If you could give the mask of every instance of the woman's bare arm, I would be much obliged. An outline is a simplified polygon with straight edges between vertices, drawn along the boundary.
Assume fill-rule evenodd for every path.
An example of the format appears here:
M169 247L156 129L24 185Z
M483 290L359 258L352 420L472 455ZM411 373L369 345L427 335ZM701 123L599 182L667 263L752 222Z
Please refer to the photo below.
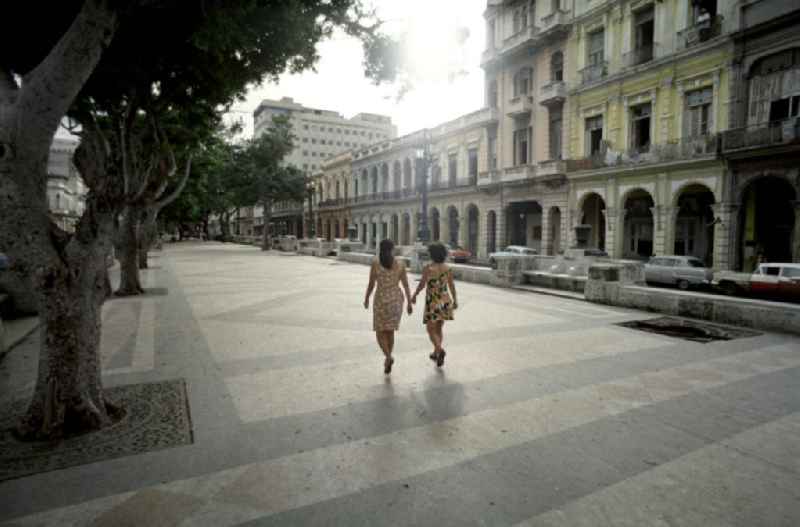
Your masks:
M414 293L411 298L411 302L414 303L416 302L416 298L420 292L425 286L427 284L428 276L429 271L427 265L423 270L422 276L416 289Z
M375 262L373 262L370 268L370 272L369 279L364 301L364 306L367 310L369 306L369 300L372 293L374 289L376 280L376 273Z
M401 282L407 301L407 308L408 314L412 314L412 301L405 265L401 264L402 267L400 276Z
M453 307L455 310L458 306L457 299L457 295L453 275L452 269L450 269L447 278L448 282L448 286L450 290L453 302Z

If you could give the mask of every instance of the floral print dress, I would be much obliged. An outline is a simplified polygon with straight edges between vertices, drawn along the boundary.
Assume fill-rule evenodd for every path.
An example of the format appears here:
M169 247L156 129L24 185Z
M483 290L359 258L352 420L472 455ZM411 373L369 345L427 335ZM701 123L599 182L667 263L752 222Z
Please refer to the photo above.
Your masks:
M398 331L402 316L404 299L400 286L400 281L405 271L405 267L400 263L395 261L391 269L387 269L378 263L373 263L376 267L376 288L373 306L373 331Z
M448 288L448 279L453 271L449 268L435 276L429 277L426 286L426 301L425 310L423 318L423 324L430 322L449 320L453 320L453 303Z

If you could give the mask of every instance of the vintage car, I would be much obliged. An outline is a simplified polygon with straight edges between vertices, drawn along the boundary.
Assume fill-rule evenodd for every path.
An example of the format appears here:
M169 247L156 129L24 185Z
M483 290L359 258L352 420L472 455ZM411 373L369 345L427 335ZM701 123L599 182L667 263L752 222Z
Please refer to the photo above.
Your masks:
M448 257L452 259L453 262L458 263L465 263L472 258L471 252L467 250L460 246L455 246L445 245L448 251Z
M778 300L800 301L800 263L762 263L752 274L739 272L723 271L716 274L714 283L722 292L732 295L747 295Z
M526 246L510 245L500 251L491 253L489 255L489 264L493 269L497 269L497 262L496 257L509 256L534 256L539 253L534 249Z
M645 265L645 279L649 283L676 285L679 289L686 290L694 286L709 286L713 281L713 271L709 268L697 257L668 255L670 256L653 256Z

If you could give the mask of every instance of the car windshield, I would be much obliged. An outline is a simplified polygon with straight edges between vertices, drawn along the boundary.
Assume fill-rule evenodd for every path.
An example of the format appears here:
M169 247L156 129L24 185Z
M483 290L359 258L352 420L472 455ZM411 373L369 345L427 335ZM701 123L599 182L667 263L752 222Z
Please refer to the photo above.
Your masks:
M697 267L701 268L705 266L703 262L697 259L688 259L687 262L688 266L693 267Z
M783 269L782 276L786 277L795 278L800 278L800 268L788 267L787 267Z

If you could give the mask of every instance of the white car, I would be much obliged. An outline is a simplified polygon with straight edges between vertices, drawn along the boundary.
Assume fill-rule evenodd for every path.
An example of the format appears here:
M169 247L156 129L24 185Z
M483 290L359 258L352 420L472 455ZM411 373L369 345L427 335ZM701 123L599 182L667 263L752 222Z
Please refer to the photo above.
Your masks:
M497 269L497 262L496 257L509 256L534 256L538 254L536 250L525 246L511 245L500 251L491 253L489 255L489 264L493 269Z
M752 274L728 271L721 271L715 275L715 285L725 293L731 295L742 294L778 300L800 301L800 263L761 263Z
M695 257L685 256L657 256L651 258L645 265L645 278L648 283L657 283L675 285L680 289L685 290L693 286L703 286L710 285L713 280L713 271L705 266L701 260Z

